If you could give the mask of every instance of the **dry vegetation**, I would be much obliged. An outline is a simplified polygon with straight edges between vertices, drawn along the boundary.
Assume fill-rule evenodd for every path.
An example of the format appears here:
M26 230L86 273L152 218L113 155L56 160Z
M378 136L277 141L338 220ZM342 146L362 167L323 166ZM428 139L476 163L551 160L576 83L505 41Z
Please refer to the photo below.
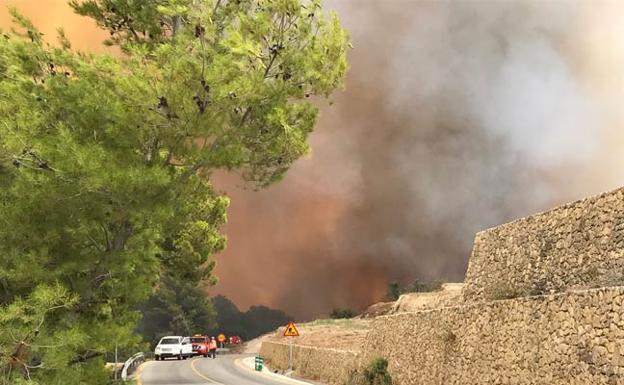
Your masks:
M437 291L424 293L410 293L402 295L397 302L385 302L372 305L361 315L355 318L347 319L324 319L306 323L297 324L300 336L294 337L294 344L299 345L353 351L360 351L372 322L375 317L389 314L418 311L432 308L456 305L460 295L462 284L447 283L442 285L441 289ZM287 338L282 336L284 328L282 327L277 330L248 343L248 351L258 352L261 341L265 340L279 342L288 342Z
M331 348L343 350L359 351L368 331L370 327L370 321L362 319L329 319L325 320L318 320L311 322L297 325L300 335L299 337L295 337L294 343L298 345L311 346L325 348ZM283 331L283 327L267 336L267 340L279 342L287 342L287 338L282 336Z

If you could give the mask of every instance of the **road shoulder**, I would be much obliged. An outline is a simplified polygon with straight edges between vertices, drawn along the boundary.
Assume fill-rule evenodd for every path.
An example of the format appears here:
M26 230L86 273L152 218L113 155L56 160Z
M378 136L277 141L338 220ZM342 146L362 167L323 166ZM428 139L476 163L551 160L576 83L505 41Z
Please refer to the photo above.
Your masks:
M281 374L271 372L265 365L262 371L255 371L255 356L249 356L235 359L234 364L241 370L246 371L273 381L280 382L285 384L298 385L322 385L322 384L315 382L306 381L289 377Z

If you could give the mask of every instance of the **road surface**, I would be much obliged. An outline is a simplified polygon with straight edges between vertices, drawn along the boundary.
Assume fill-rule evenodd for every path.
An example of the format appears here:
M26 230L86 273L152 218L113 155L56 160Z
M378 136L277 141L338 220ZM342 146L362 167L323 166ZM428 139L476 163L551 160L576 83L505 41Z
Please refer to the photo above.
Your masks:
M214 359L200 357L181 361L168 359L164 361L148 361L139 370L137 385L196 385L200 384L223 385L277 385L302 384L302 382L295 381L282 377L278 378L265 374L259 374L243 366L240 360L250 355L221 355Z

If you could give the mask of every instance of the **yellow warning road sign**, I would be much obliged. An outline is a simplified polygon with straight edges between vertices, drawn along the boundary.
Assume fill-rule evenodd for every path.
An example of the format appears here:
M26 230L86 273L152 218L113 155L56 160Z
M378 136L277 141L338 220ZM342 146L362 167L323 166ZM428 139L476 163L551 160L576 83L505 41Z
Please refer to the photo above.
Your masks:
M298 332L297 328L293 322L289 322L286 327L282 336L291 337L299 336L299 332Z
M219 334L217 338L219 342L224 342L226 340L226 336L223 334Z

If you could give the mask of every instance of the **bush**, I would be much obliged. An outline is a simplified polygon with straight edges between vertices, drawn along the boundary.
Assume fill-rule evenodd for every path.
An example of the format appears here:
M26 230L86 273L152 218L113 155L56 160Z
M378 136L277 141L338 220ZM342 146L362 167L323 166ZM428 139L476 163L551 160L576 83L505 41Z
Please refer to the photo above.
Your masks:
M392 385L392 379L390 375L387 371L388 361L383 358L377 358L370 362L368 366L361 371L352 373L350 378L345 385Z
M387 297L390 299L395 301L399 298L401 294L408 293L416 293L431 292L441 290L442 288L443 281L439 280L436 280L429 282L422 281L416 278L411 285L407 287L402 287L399 282L395 281L389 283Z
M389 283L387 297L392 300L396 301L402 293L403 291L398 281L394 281Z
M443 282L439 280L435 280L427 283L420 280L416 279L409 288L408 292L416 293L425 292L431 292L441 290Z
M337 309L333 309L330 315L330 318L335 319L347 319L355 317L357 315L355 311L351 309L347 308L335 308Z
M388 362L385 358L376 358L363 371L363 375L367 382L367 384L374 385L392 385L392 379L389 373L387 372Z

